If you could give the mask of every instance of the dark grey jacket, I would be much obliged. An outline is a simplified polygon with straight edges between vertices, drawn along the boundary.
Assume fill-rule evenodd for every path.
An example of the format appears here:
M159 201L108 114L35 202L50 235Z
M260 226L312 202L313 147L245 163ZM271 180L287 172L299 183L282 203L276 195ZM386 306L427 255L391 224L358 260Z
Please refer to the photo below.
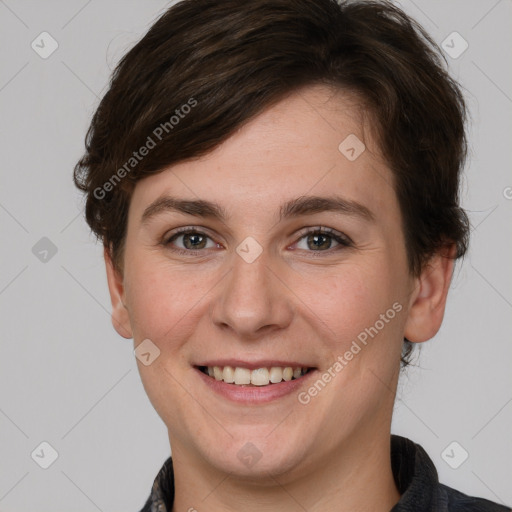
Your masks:
M511 508L480 498L468 496L456 490L439 483L437 471L432 461L422 447L406 438L399 436L391 435L391 457L392 469L396 484L401 496L399 501L390 512L511 512ZM140 512L171 512L174 499L174 481L172 460L170 456L164 464L155 479L149 498Z

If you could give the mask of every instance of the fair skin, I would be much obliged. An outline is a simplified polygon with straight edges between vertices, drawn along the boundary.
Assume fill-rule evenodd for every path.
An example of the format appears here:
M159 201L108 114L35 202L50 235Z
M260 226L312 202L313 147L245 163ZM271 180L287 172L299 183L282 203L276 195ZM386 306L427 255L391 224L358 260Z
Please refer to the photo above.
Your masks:
M310 85L261 113L205 157L179 163L137 183L131 199L122 274L114 269L107 250L105 256L114 325L121 336L134 339L135 347L147 338L159 348L161 354L147 367L137 360L142 382L151 402L168 428L174 466L176 493L173 512L192 509L215 511L389 511L400 498L391 473L389 438L403 336L416 343L432 338L441 325L453 262L436 254L419 277L412 276L408 267L399 206L392 184L393 178L358 111L352 95ZM250 361L263 360L296 361L315 370L298 380L298 390L264 403L248 404L233 401L205 386L205 378L196 367L197 363L228 358ZM348 350L357 336L371 326L396 303L403 306L328 384L306 404L299 402L298 393L306 391ZM365 208L342 212L318 211L278 219L281 206L288 201L306 196L331 197L335 195ZM143 213L152 202L166 195L179 199L212 201L225 209L224 220L164 209L142 221ZM351 162L337 148L350 133L366 143L366 151ZM254 238L263 251L249 264L235 249L247 237ZM316 246L314 234L319 226L351 238L348 247L325 234ZM239 455L250 441L261 456L253 465L244 464ZM191 227L197 238L180 235L165 245L179 227ZM183 255L171 249L191 251Z

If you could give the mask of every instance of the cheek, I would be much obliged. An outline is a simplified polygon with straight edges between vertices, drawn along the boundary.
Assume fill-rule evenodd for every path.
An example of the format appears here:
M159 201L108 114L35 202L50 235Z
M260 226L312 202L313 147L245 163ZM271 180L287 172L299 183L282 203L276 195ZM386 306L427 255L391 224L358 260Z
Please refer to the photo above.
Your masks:
M206 294L215 282L211 273L195 271L191 266L179 269L170 267L166 262L150 262L148 257L148 262L134 268L129 277L130 283L127 299L130 306L130 314L135 341L150 338L163 351L173 350L181 339L186 339L188 334L192 332L198 312L202 312L207 299Z
M186 407L190 399L182 384L187 376L181 371L188 366L184 349L188 340L192 339L197 328L199 318L207 314L207 293L215 283L211 273L201 275L189 266L185 269L170 268L168 262L155 261L148 257L146 262L136 267L132 266L129 276L130 287L127 293L135 345L148 338L159 348L160 354L148 367L137 361L142 384L151 403L166 425L176 425L176 418L184 418L187 414ZM169 404L173 404L171 411Z
M324 293L314 292L320 306L314 310L317 315L316 325L328 324L328 331L322 341L329 354L326 362L333 378L325 396L326 409L332 408L334 421L333 428L347 421L346 415L350 412L355 418L380 408L383 400L391 399L388 388L398 369L401 349L405 307L400 292L402 285L399 271L393 267L391 260L382 255L369 263L338 268L329 278L319 283L324 285Z
M399 299L399 294L394 292L399 288L390 267L386 263L386 259L382 258L373 258L365 263L340 266L330 273L325 273L303 283L303 291L304 303L308 305L325 325L329 333L329 338L342 345L346 344L348 340L355 339L360 332L372 325Z

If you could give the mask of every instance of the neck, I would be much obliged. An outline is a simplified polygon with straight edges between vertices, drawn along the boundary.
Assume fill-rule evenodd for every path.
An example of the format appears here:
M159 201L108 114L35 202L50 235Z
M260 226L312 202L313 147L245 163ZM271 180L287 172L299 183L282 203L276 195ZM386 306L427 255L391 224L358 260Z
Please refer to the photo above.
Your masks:
M391 469L390 450L390 429L378 434L359 431L348 439L333 452L317 457L315 462L307 469L277 476L270 475L265 481L249 482L245 479L240 479L234 474L224 473L189 454L173 441L173 460L175 484L175 498L172 512L208 510L212 512L227 512L243 510L247 512L263 512L279 510L283 512L306 510L310 512L347 512L362 511L389 512L400 498Z

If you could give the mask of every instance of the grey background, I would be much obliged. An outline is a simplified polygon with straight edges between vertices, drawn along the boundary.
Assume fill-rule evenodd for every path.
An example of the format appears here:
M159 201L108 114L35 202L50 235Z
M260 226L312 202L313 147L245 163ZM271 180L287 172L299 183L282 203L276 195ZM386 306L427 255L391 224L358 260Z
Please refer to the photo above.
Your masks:
M166 429L147 399L135 363L132 341L120 338L110 325L110 305L100 245L96 244L81 215L82 199L70 180L73 166L82 153L85 132L114 65L170 3L161 0L129 1L56 1L0 0L0 105L1 155L0 221L1 225L0 272L1 349L0 363L0 511L92 511L139 510L147 497L155 475L170 452ZM442 329L435 338L422 346L419 368L412 368L401 380L392 429L422 444L435 462L442 481L465 492L512 505L512 391L511 360L512 257L511 88L512 41L510 0L456 0L444 1L402 1L402 6L425 27L439 44L457 30L470 46L457 60L447 56L452 73L464 85L472 116L471 153L463 191L463 204L469 211L473 226L471 251L455 275ZM42 59L30 46L42 31L48 31L60 46L48 59ZM58 452L58 459L47 469L42 469L30 455L45 440ZM455 440L470 456L457 470L448 465L440 454ZM42 261L40 238L49 238L57 251ZM456 463L462 453L458 447L448 453Z

